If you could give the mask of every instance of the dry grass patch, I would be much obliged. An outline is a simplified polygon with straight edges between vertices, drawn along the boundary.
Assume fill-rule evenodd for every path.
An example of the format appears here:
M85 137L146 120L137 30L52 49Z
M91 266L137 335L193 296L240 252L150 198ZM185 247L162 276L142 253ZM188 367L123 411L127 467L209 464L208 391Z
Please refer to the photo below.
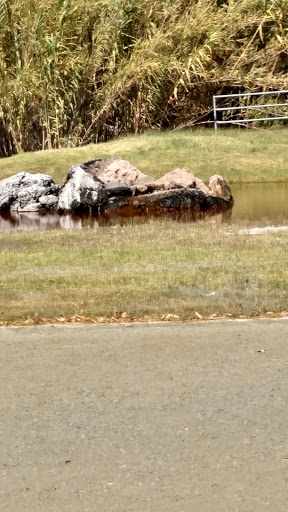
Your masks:
M100 316L118 316L125 312L133 317L141 318L145 316L178 315L180 319L194 319L199 314L205 317L215 313L233 315L256 315L270 311L279 312L287 309L288 299L287 281L288 277L288 233L268 233L258 236L239 236L236 227L229 233L227 226L216 226L207 222L195 224L183 224L159 219L142 225L108 228L97 231L88 230L80 232L54 231L35 233L0 234L0 319L5 320L25 319L34 316L54 318L61 316L83 315L94 318ZM16 248L5 248L13 239Z

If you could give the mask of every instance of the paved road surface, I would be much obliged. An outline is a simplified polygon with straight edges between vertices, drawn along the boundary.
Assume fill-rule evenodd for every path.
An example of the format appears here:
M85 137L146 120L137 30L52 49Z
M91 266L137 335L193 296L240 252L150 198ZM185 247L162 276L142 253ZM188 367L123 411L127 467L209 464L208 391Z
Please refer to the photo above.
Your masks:
M288 320L267 321L202 323L194 325L97 326L4 328L0 330L1 357L0 362L0 510L12 512L237 512L288 512Z

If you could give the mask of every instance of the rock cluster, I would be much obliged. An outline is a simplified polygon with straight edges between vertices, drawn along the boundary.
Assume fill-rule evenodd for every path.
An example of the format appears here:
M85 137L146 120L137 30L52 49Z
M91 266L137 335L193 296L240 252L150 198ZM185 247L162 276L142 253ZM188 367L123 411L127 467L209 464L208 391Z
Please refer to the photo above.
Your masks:
M156 181L150 176L144 174L137 169L129 162L120 158L110 159L97 159L73 166L68 173L66 181L63 186L56 185L50 176L42 174L31 174L27 172L21 172L9 178L0 181L0 210L8 210L21 212L47 210L62 212L95 211L127 207L135 209L173 209L190 208L196 211L219 210L224 210L233 206L233 199L229 185L221 175L215 175L210 178L208 187L199 179L184 169L175 169Z

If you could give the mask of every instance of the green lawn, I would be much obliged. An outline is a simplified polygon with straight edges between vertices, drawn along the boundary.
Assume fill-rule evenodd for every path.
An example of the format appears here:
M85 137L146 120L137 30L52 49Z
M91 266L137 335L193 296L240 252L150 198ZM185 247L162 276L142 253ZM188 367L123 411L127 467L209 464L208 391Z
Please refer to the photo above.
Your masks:
M208 221L196 223L180 223L164 220L154 220L140 225L111 227L99 230L30 232L26 233L0 233L0 321L10 321L43 318L53 319L78 315L96 319L126 316L142 319L146 316L157 319L176 314L182 321L215 314L237 316L244 315L256 316L270 311L278 313L288 308L288 238L286 232L272 233L255 236L239 235L237 226L218 225Z
M78 148L54 150L40 152L20 154L9 158L0 160L0 179L10 176L19 171L42 172L52 175L57 183L63 182L71 165L95 158L107 158L113 156L120 156L128 160L143 172L157 178L177 167L184 167L203 180L208 180L210 176L216 173L224 175L229 182L247 182L286 181L288 177L288 129L261 129L257 130L221 129L216 133L212 130L202 130L175 132L148 132L143 135L133 136L118 139L105 143Z

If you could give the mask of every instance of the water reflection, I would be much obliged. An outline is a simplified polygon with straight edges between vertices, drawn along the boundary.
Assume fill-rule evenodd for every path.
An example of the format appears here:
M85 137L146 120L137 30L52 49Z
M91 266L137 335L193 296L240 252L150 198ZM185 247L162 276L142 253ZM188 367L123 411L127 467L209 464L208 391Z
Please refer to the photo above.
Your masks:
M0 231L27 231L57 229L85 229L89 228L95 230L105 226L120 225L131 225L145 223L149 218L153 218L153 215L146 213L132 214L128 208L120 211L109 211L103 214L97 216L91 215L83 215L79 216L71 214L61 215L49 213L26 212L17 213L19 212L0 213ZM208 215L200 214L195 214L195 212L182 210L184 211L163 212L163 214L157 214L157 218L162 218L171 219L177 222L195 222L200 219L204 219ZM209 217L218 223L227 222L231 216L232 209Z
M261 221L265 220L273 224L283 224L288 222L288 183L257 184L233 185L232 188L235 204L233 208L225 212L212 215L197 214L187 210L168 212L163 212L161 215L157 214L157 218L168 218L178 222L193 222L206 219L216 223L231 222L246 219L250 221ZM75 215L62 215L47 213L19 213L15 212L5 213L0 213L0 231L26 231L56 229L83 229L88 228L96 230L105 226L145 223L152 215L141 212L137 215L128 209L112 210L98 216L86 215L79 216Z
M72 215L61 215L49 213L25 212L26 213L11 212L7 213L0 213L0 231L30 231L37 230L60 229L82 229L86 227L91 227L97 230L99 226L98 219L95 217L85 218Z

